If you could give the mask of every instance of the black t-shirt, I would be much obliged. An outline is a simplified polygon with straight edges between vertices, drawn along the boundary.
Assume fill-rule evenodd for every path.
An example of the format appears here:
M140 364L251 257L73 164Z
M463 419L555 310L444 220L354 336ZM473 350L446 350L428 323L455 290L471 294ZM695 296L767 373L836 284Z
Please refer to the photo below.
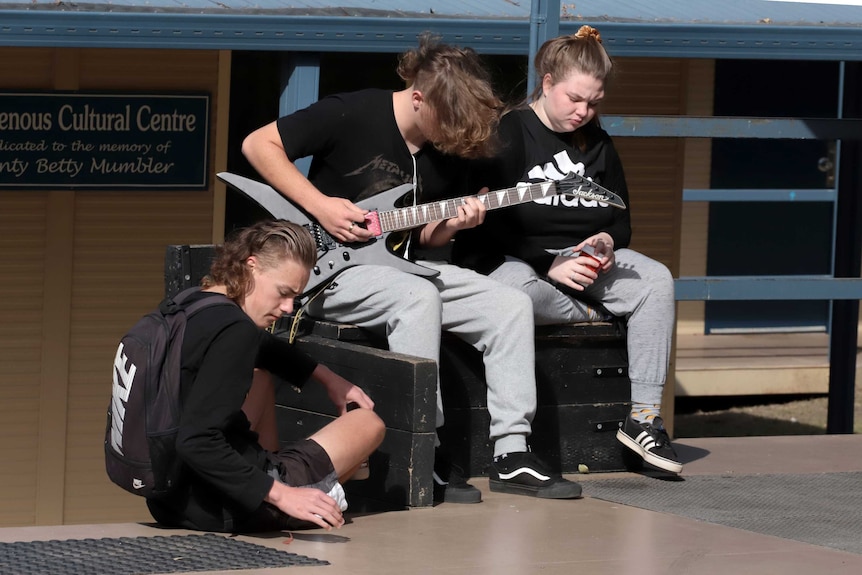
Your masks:
M256 326L238 306L214 306L200 311L188 321L182 347L182 412L176 450L185 464L181 486L171 498L162 500L148 500L148 506L154 518L164 525L223 531L227 521L249 514L260 506L272 485L273 479L263 471L266 455L241 408L251 385L254 367L266 369L294 385L301 386L316 367L316 363L287 342ZM212 294L202 292L191 297L189 303Z
M468 195L466 160L442 153L427 143L415 154L411 154L398 128L395 118L391 90L368 89L361 91L328 96L304 109L278 119L277 124L286 154L291 161L313 155L308 178L323 194L358 202L406 183L414 184L414 171L418 185L418 203L425 203L440 199ZM394 207L365 204L365 208L384 210Z
M487 212L484 225L457 233L453 253L455 262L488 274L503 262L506 254L527 261L539 274L546 274L554 258L546 250L570 247L603 230L613 236L615 249L628 246L631 235L629 211L575 197L557 196ZM593 122L577 131L584 143L583 149L577 144L573 133L558 133L546 127L530 108L512 111L504 116L499 128L501 150L492 160L474 162L471 167L471 180L475 187L487 186L492 190L509 188L519 183L546 180L560 180L571 172L584 176L616 193L628 204L628 191L621 163L609 135Z

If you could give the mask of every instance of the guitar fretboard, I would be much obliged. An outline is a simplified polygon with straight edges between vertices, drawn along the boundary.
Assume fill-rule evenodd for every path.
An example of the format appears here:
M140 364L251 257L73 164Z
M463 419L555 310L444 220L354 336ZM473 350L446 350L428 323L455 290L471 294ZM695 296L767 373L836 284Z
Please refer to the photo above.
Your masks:
M382 230L388 232L408 229L420 226L431 222L452 218L458 215L458 208L465 203L466 197L461 197L404 208L379 212L379 218ZM524 184L509 188L475 196L489 210L537 200L558 194L556 182L549 181L532 184Z

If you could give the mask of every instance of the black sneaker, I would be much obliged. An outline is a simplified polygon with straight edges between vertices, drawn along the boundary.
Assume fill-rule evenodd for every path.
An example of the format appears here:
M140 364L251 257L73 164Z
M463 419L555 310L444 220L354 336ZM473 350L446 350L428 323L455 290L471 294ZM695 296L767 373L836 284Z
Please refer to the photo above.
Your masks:
M530 452L514 452L495 457L489 472L489 481L490 491L533 496L541 498L558 499L573 499L582 497L582 489L580 485L566 479L559 473L552 472L537 456Z
M482 502L481 491L467 482L466 475L460 466L452 462L444 450L437 448L435 452L435 459L433 475L434 501L439 502L471 504Z
M646 462L658 468L668 472L677 474L682 471L682 466L675 451L672 446L668 435L663 426L663 421L661 417L655 417L651 422L641 423L628 416L622 428L617 431L617 439L624 445L642 458Z

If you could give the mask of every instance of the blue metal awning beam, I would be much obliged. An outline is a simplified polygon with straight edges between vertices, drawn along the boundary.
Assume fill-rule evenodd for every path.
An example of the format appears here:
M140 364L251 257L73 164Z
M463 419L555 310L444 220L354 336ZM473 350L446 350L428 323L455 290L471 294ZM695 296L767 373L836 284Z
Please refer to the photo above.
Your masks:
M526 20L475 20L432 18L393 18L219 14L198 14L0 11L0 46L150 48L173 49L231 49L236 50L399 53L416 46L417 37L424 32L431 30L448 43L476 48L480 52L490 54L526 54L529 38L529 28Z
M441 35L445 42L471 47L483 53L525 55L529 52L530 25L529 16L508 18L449 17L357 16L352 17L269 13L249 14L230 9L219 13L151 12L145 7L119 11L63 11L60 3L58 9L20 10L0 10L0 45L24 47L87 47L351 52L401 52L414 45L417 34L429 30ZM675 23L668 24L613 22L597 17L560 20L560 34L574 33L584 23L597 26L610 53L614 56L697 58L745 58L838 61L862 61L862 26L792 26Z
M809 26L727 25L678 23L670 24L641 23L629 24L624 23L580 21L576 22L562 21L560 27L561 33L573 33L582 23L593 23L600 29L606 47L612 56L645 56L691 58L780 59L791 60L842 60L855 61L862 60L862 30L857 26Z
M835 202L838 196L835 189L804 189L800 190L788 189L683 189L683 202L701 201L710 202L735 202L739 201L774 202Z
M711 117L677 116L631 116L603 115L601 119L602 127L612 136L649 137L726 138L775 139L811 139L826 140L862 138L862 120L858 119L779 118Z
M682 277L675 279L675 300L680 301L701 301L732 300L743 301L774 300L857 300L862 299L862 278L836 278L824 275L796 276L786 276L730 276Z

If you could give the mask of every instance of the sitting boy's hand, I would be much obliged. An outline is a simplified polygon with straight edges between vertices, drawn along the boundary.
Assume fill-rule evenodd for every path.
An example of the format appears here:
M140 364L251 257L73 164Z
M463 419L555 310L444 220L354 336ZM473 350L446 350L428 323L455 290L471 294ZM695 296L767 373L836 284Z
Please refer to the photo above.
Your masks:
M457 216L450 218L445 221L445 225L452 230L460 230L473 228L483 223L487 211L485 206L477 197L466 197L463 204L459 206Z
M327 395L332 402L337 408L340 415L347 411L347 404L351 402L357 403L359 407L370 409L374 409L374 403L361 388L342 377L325 366L319 364L312 373L312 378L319 382L326 389Z
M343 513L335 500L317 488L297 487L292 487L275 480L265 501L273 505L286 514L297 519L308 521L328 530L333 527L340 528L344 523Z

